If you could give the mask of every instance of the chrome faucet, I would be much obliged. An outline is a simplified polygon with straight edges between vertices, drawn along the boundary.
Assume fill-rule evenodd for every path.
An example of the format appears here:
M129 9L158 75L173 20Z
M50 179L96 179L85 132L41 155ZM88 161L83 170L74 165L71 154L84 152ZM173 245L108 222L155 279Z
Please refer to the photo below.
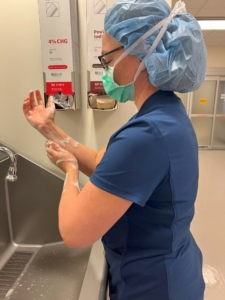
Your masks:
M0 151L5 152L9 157L11 161L7 176L6 175L6 180L12 182L16 181L17 179L17 174L16 176L17 168L17 161L16 157L11 150L5 147L0 147Z

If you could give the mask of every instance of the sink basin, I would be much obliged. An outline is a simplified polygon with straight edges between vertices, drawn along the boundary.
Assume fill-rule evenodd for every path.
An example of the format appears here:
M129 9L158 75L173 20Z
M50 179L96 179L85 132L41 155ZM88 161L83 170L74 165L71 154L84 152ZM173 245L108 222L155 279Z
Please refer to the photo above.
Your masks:
M90 255L91 247L83 249L70 249L66 247L64 243L60 243L37 248L32 248L18 247L5 266L0 273L0 282L5 283L2 289L5 293L6 299L15 300L21 299L25 300L38 299L79 299L79 296L81 289Z
M0 300L41 300L46 299L51 300L106 300L107 268L103 248L100 240L92 246L81 249L71 249L66 246L62 240L58 228L58 206L64 181L60 178L28 160L20 155L18 155L18 180L12 183L5 181L5 176L8 170L9 160L3 155L0 156Z

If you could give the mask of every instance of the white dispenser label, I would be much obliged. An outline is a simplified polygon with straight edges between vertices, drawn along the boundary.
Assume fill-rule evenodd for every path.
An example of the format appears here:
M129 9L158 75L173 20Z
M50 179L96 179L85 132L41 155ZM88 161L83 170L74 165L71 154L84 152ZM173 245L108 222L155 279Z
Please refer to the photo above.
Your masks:
M104 90L102 83L101 77L103 73L103 69L100 67L100 63L97 57L101 55L102 43L102 36L104 28L104 19L106 11L117 1L115 0L87 0L87 22L88 44L88 70L90 73L90 82L89 93L98 94L105 91Z
M71 75L75 70L75 59L72 57L76 54L73 53L74 45L72 33L73 29L71 19L72 12L70 0L63 0L53 1L39 0L39 13L40 19L41 39L43 63L43 70L45 74L45 91L47 95L51 95L61 91L64 94L74 94L72 83Z

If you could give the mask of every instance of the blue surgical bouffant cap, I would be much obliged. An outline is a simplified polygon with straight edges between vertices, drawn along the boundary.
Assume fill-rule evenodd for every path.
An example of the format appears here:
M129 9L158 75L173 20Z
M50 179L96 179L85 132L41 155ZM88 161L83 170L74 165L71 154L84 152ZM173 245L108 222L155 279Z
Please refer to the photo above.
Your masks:
M156 87L163 90L182 92L189 92L198 89L205 77L206 65L206 49L200 26L195 18L191 15L187 13L181 13L174 16L170 22L165 32L151 55L144 59L150 50L159 33L161 28L156 31L138 44L129 54L137 56L144 64L149 75L150 82ZM171 9L165 0L119 0L108 10L105 17L104 26L105 31L115 39L127 49L131 46L147 32L171 14Z

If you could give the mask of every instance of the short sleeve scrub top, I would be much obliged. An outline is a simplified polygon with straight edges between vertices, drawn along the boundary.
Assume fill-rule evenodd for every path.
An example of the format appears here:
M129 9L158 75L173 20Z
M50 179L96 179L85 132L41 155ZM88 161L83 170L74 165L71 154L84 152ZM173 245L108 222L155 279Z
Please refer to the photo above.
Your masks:
M194 213L194 203L197 195L198 179L198 147L195 133L181 100L172 92L158 91L152 95L146 100L137 114L136 114L110 138L105 154L90 179L94 185L110 193L128 200L133 203L127 211L108 232L102 238L109 269L110 300L203 300L205 286L202 274L202 254L190 231L190 226Z

